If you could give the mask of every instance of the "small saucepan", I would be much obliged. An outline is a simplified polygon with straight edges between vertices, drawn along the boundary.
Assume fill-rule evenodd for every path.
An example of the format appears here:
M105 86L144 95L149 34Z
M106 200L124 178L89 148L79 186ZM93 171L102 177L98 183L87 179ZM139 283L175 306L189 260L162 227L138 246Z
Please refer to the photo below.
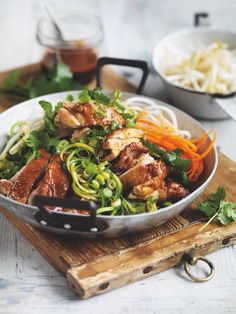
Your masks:
M192 52L193 50L202 46L207 46L219 40L227 44L230 50L236 48L236 33L227 31L211 29L206 27L191 28L177 31L168 35L158 42L154 48L152 58L152 62L155 72L160 76L164 83L168 95L173 105L174 105L193 116L202 119L217 120L231 118L236 122L236 99L235 97L236 91L228 94L214 94L201 92L175 85L168 81L163 71L163 59L165 56L166 48L171 46L179 51L186 53Z

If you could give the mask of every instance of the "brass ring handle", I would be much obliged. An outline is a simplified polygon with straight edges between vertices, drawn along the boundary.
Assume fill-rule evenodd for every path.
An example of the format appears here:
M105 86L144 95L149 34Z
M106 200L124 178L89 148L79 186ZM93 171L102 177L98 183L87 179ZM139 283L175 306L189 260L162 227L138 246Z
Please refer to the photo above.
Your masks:
M205 282L211 280L215 273L215 270L214 266L211 261L204 257L192 257L192 256L188 254L187 259L184 255L185 262L184 263L184 269L189 278L193 281L198 282ZM189 266L194 266L197 264L199 260L203 261L204 262L209 266L210 270L209 274L205 277L198 277L194 275L190 272Z

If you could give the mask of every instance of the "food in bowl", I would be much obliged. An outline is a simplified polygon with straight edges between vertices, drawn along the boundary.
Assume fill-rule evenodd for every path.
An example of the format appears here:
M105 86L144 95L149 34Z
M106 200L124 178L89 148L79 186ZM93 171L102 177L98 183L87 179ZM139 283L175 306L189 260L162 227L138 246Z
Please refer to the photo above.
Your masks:
M172 84L196 91L214 94L229 94L236 91L236 51L228 49L228 44L218 41L206 46L201 46L188 53L179 50L169 45L165 49L163 56L162 64L164 77Z
M98 88L80 92L77 99L69 95L66 100L59 102L54 106L49 102L45 101L38 102L44 111L44 119L30 123L26 121L19 121L10 128L8 140L0 156L0 192L10 198L19 202L31 204L33 195L39 195L64 198L69 197L78 197L83 200L94 201L98 205L97 214L110 215L128 215L155 211L171 204L187 196L192 188L192 183L199 179L204 167L203 159L211 152L217 135L203 152L202 148L207 140L209 133L205 133L200 138L191 139L191 130L182 130L178 128L178 122L175 114L170 108L158 105L143 97L131 97L122 103L120 91L114 92L112 98L104 94ZM50 210L61 211L61 208L53 208Z

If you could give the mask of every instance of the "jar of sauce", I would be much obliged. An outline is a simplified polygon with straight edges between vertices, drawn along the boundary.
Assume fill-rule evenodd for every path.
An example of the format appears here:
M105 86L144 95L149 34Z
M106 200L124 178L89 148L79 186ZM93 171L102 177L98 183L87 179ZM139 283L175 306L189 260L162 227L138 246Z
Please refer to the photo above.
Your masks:
M37 40L44 49L43 55L40 63L43 71L53 68L57 65L58 62L62 62L69 66L74 76L74 79L83 84L89 83L94 77L98 58L100 53L101 45L103 38L103 29L99 18L82 12L77 12L73 13L63 13L63 15L57 15L60 28L59 32L57 27L49 17L44 17L39 20L37 27Z

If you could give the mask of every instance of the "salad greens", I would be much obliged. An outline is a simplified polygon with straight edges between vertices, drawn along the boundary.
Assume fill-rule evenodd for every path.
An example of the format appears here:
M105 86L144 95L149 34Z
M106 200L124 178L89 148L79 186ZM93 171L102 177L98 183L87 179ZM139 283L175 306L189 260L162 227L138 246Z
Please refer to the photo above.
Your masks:
M215 219L216 219L223 225L227 225L234 221L236 221L236 202L233 202L225 201L226 193L224 187L220 186L219 185L216 192L211 195L210 196L207 200L201 203L198 208L203 212L205 213L209 220L208 221L200 230L201 231Z
M11 73L5 80L0 88L0 93L10 94L13 95L20 96L27 99L34 98L39 96L57 92L73 90L79 90L83 89L83 86L73 80L73 75L68 66L63 63L58 63L57 68L48 70L47 74L43 74L39 76L35 77L31 77L24 83L20 82L21 75L20 71L17 70Z

